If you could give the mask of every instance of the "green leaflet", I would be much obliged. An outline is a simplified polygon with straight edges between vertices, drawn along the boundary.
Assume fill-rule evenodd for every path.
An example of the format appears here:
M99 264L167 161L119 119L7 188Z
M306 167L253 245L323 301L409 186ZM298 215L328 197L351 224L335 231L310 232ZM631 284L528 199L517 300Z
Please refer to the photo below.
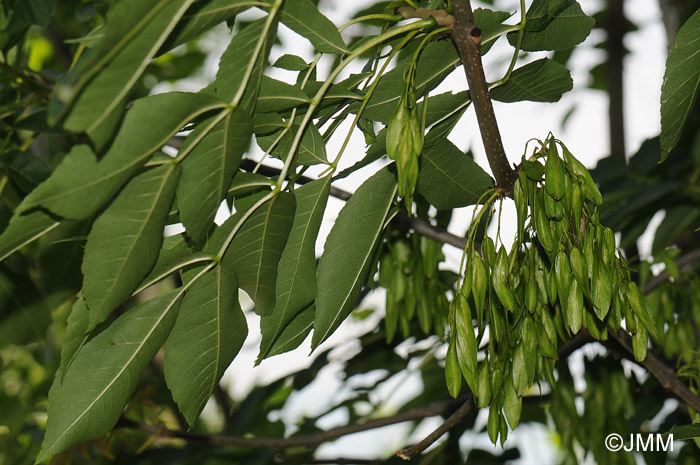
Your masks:
M88 237L82 268L84 277L83 290L90 312L90 330L100 323L119 305L128 298L151 269L156 261L162 242L163 231L180 173L179 165L169 164L148 170L132 179L109 206L95 221Z
M492 178L469 156L465 154L446 138L425 149L420 161L420 168L416 189L431 204L439 210L446 210L476 204L481 195L495 184Z
M287 243L281 255L277 278L275 311L270 315L261 318L262 338L258 360L266 358L283 331L296 319L298 314L312 303L316 294L316 266L315 245L330 191L331 177L327 176L307 184L295 190L296 208L294 219Z
M286 0L283 5L281 12L281 19L284 24L295 32L309 40L312 44L319 52L328 53L343 54L347 52L346 46L336 26L318 10L314 3L309 0Z
M532 101L537 102L557 102L565 92L570 91L573 87L573 82L569 70L563 65L548 58L542 58L514 70L507 82L503 85L491 90L490 94L493 99L504 102Z
M148 158L193 118L210 110L223 107L222 103L209 95L172 92L139 99L126 114L121 130L105 155L98 162L90 149L85 145L76 146L68 153L49 178L28 195L21 212L41 205L61 216L74 219L85 219L91 216L116 193L119 189Z
M61 372L57 374L49 394L49 410L46 431L37 463L42 461L80 442L99 437L113 428L148 364L165 341L175 321L180 303L181 290L176 290L157 297L129 310L102 332L82 347L68 368L61 383Z
M65 374L69 365L72 361L79 350L87 340L87 330L89 319L88 309L84 297L79 293L68 317L66 327L66 332L61 351L61 359L59 373Z
M397 190L396 177L387 167L375 174L359 187L340 212L326 240L323 253L319 261L317 272L317 286L316 309L312 347L315 348L330 336L350 313L355 305L369 269L373 250L378 241Z
M297 149L297 157L296 162L303 165L310 165L322 163L327 163L327 158L326 145L317 127L313 124L308 124L305 129ZM285 133L273 149L271 154L285 161L288 155L303 116L299 116L295 121L290 130ZM282 129L273 133L259 137L255 137L261 149L268 152L273 143L281 136Z
M255 301L257 314L264 315L271 313L275 307L275 295L278 265L293 222L295 209L295 196L290 193L281 193L262 205L243 222L223 256L221 266L235 273L239 279L239 285ZM243 217L244 212L237 212L212 234L208 249L213 254L217 254L224 241Z
M511 26L502 23L512 16L512 13L501 11L495 11L484 8L476 8L473 12L475 21L481 31L481 41L480 52L482 56L488 52L495 41L505 32L510 29Z
M567 50L582 42L589 34L595 23L594 19L585 14L578 2L571 0L534 0L527 12L528 19L522 44L522 50L527 51L552 50ZM516 45L518 38L518 32L508 34L508 39L511 45Z
M440 40L428 44L423 51L418 59L414 81L416 92L416 98L421 97L438 85L461 61L458 53L452 41ZM368 119L386 124L388 123L398 103L404 88L404 68L408 64L404 61L391 71L382 76L367 104L362 114L363 117Z
M218 208L228 191L232 178L240 163L243 154L249 146L253 128L252 118L240 109L228 114L217 123L217 115L200 124L187 138L179 152L186 153L191 150L182 163L182 178L177 188L177 203L181 221L185 227L189 238L199 247L203 244L211 227Z
M193 426L218 382L243 345L248 332L246 321L238 300L238 281L236 275L217 265L198 279L190 288L183 299L179 314L165 345L164 365L166 381L174 399L189 425Z
M109 138L118 124L126 97L153 57L184 13L195 0L127 0L117 4L108 15L104 42L95 55L97 61L86 71L98 73L81 91L71 105L71 111L64 123L65 128L78 132L86 132L100 148ZM100 135L94 138L96 131Z
M30 212L21 213L22 207L21 203L9 223L0 236L0 262L22 247L34 241L59 226L60 220L41 210L34 210Z
M230 22L234 19L236 15L254 6L259 6L267 2L263 0L201 0L196 2L188 9L161 48L159 54L167 51L196 37L204 32L225 21Z
M276 21L268 32L267 38L263 35L267 18L264 17L248 25L235 35L221 58L215 81L209 87L218 97L224 101L233 103L252 114L258 94L259 85L276 30ZM245 79L248 70L252 65L253 69L248 83ZM263 41L260 50L263 56L259 56L258 50L259 42Z
M203 252L195 252L184 247L167 248L164 242L163 247L160 251L156 262L151 270L131 295L137 294L145 289L179 270L196 263L213 260L212 256Z
M660 140L662 151L662 161L666 159L669 153L680 139L682 129L696 101L700 87L700 54L698 54L698 43L700 39L700 10L697 10L680 28L672 45L667 60L661 94L661 123L662 127Z
M267 76L263 76L260 85L260 89L256 107L256 112L266 113L273 112L279 112L297 107L308 103L309 99L304 91L299 87L288 84L282 81L276 80Z
M298 313L283 329L273 343L268 352L267 357L271 357L280 354L296 349L305 339L311 331L313 327L315 312L315 308L312 304ZM258 357L257 363L261 361Z

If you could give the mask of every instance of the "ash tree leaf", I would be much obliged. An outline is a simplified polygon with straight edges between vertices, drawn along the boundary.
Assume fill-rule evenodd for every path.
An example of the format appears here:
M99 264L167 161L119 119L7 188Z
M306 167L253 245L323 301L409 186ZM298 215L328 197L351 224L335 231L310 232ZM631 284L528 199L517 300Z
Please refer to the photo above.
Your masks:
M256 106L256 112L268 113L273 112L279 112L297 107L306 104L309 100L305 92L298 87L289 84L278 80L273 79L267 76L263 76L261 81L259 94Z
M285 54L276 60L273 66L275 67L292 71L302 71L308 69L309 64L304 61L301 57L295 55L289 54Z
M281 331L268 350L266 358L276 355L291 351L297 348L301 345L313 328L313 324L315 315L315 309L313 303L295 315L292 319ZM259 356L256 364L263 360Z
M238 168L243 154L249 146L253 129L252 118L242 110L235 110L218 122L216 116L200 124L186 139L180 151L185 152L191 150L181 164L183 172L177 191L177 203L181 221L185 227L187 235L198 248L202 246L213 223L218 207L226 196L233 176Z
M496 185L494 181L469 155L465 154L446 138L425 149L420 159L420 167L416 189L429 203L439 210L447 210L476 204L482 193Z
M168 164L148 170L132 179L103 213L96 219L88 236L82 268L84 277L83 290L90 313L90 330L105 319L113 310L130 296L142 280L151 270L157 259L162 241L164 227L180 174L179 165Z
M263 17L251 23L234 36L221 58L215 81L205 90L212 92L224 101L233 103L239 97L238 106L252 114L258 95L259 85L276 32L276 21L268 32L267 37L263 34L267 18ZM247 85L244 79L251 64L254 67ZM260 54L255 53L259 48ZM261 47L259 41L263 41Z
M490 91L490 95L495 100L508 103L522 101L547 102L557 102L565 92L570 91L573 87L573 82L569 70L563 65L548 58L544 58L527 64L513 71L509 79L505 84Z
M527 22L522 44L522 51L561 50L567 50L584 41L591 31L595 23L594 19L586 15L578 2L571 0L534 0L527 12ZM515 46L518 39L518 32L508 34L508 39L511 45Z
M370 268L374 249L378 243L389 211L397 191L397 181L395 175L387 168L383 168L362 184L346 203L340 213L327 238L317 269L317 286L316 309L312 347L315 348L332 334L355 307L363 284Z
M277 278L275 310L270 314L261 318L261 326L262 338L258 360L266 358L276 344L277 340L297 316L301 312L312 303L316 295L316 266L315 245L330 191L331 177L327 176L304 185L295 190L296 206L294 219L287 243L281 255ZM305 330L307 326L300 325Z
M20 205L7 226L0 235L0 262L24 246L43 236L60 225L60 219L40 209L36 209L22 212L22 203Z
M46 432L38 458L37 463L65 450L77 443L102 436L114 427L131 395L135 390L147 366L165 341L173 326L179 309L181 290L174 290L128 310L106 329L83 346L64 374L58 372L49 393L49 405Z
M213 392L214 388L243 345L248 332L246 321L238 301L238 281L236 275L217 265L198 279L190 288L183 299L177 319L165 345L164 361L166 381L174 399L189 425L193 425Z
M661 140L662 156L661 161L665 160L669 153L679 141L683 127L696 101L700 87L700 26L700 10L697 10L680 28L672 45L666 63L666 67L661 94Z
M202 94L171 92L138 99L127 113L121 130L105 155L98 161L87 145L76 145L65 157L49 178L28 195L23 204L22 211L41 206L60 216L75 219L87 219L106 203L149 157L194 118L208 111L224 107L222 103L213 97Z
M426 94L436 86L461 63L459 55L454 45L451 41L442 40L429 43L421 54L418 60L414 82L416 90L416 97L420 97ZM381 77L362 114L364 118L388 124L402 94L404 86L404 80L403 76L406 62L402 62L395 68ZM359 103L355 106L359 108Z
M145 289L179 270L191 265L202 262L214 260L212 256L203 252L196 252L186 248L183 240L182 247L168 248L164 245L161 249L156 262L150 272L142 281L138 288L133 291L132 295L137 294Z
M302 165L311 165L323 163L327 163L327 158L326 145L322 136L314 124L309 123L306 127L298 146L296 156L296 162ZM261 149L282 160L285 161L289 153L303 116L299 116L294 123L291 128L282 135L282 130L255 138ZM278 140L277 144L269 153L272 144Z
M495 11L484 8L478 8L473 11L475 22L481 30L481 55L485 55L499 36L511 28L512 26L502 23L512 16L512 14L504 11Z
M275 296L278 265L293 222L295 209L295 196L287 192L278 195L262 205L245 220L222 257L221 266L238 276L240 288L244 289L255 303L256 314L266 315L272 312L275 307ZM215 231L209 241L208 250L216 255L227 238L247 212L237 212Z
M309 40L312 44L319 52L326 53L343 54L347 52L347 48L336 26L326 17L321 13L316 5L309 0L286 0L281 10L281 19L284 24L298 34Z
M261 1L241 0L207 0L196 2L187 10L161 48L159 54L170 50L183 43L190 41L204 32L225 21L230 23L238 14L254 6L260 6Z
M63 375L79 350L83 346L87 340L89 319L88 309L82 293L79 293L68 317L66 325L66 332L61 350L61 359L59 371Z
M195 0L126 0L116 4L108 14L105 29L105 39L94 55L93 64L85 70L90 73L97 72L96 76L90 80L70 105L70 112L64 123L64 127L73 131L87 133L99 149L109 140L120 119L127 96L151 60L185 12ZM83 74L80 80L87 80L87 76Z
M695 439L700 438L700 423L694 423L692 424L679 426L675 427L664 433L664 437L667 437L669 435L673 435L673 440L682 440Z

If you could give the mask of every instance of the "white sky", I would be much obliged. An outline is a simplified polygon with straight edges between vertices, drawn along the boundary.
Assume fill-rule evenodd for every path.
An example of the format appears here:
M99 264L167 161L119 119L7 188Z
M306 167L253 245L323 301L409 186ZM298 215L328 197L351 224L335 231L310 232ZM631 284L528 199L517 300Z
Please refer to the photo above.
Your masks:
M605 59L603 52L592 47L605 36L595 30L584 44L577 49L570 63L574 80L574 91L567 94L556 104L529 103L504 104L493 102L506 151L511 162L519 162L526 141L533 137L544 138L550 130L565 142L574 155L591 168L608 150L607 100L604 93L586 89L589 68ZM628 155L633 155L643 141L660 133L659 100L667 43L656 0L626 2L626 14L640 29L625 36L625 45L632 53L625 58L625 131ZM258 321L256 315L249 315L250 335L242 351L224 376L223 383L235 398L240 399L256 384L267 383L308 363L309 340L296 351L269 359L256 368L252 368L259 342ZM345 456L374 458L392 453L409 433L408 425L403 424L346 438L324 446L318 452L323 457ZM317 415L334 402L348 395L338 378L340 363L330 365L308 389L298 394L281 416L290 426L304 415ZM520 425L510 436L506 446L519 445L524 455L517 463L549 464L558 462L552 440L543 426ZM214 77L219 56L228 44L228 30L222 26L201 42L210 53L203 78L178 83L178 89L197 90ZM472 150L478 163L489 172L473 111L471 107L449 137L458 147ZM415 374L404 374L384 384L376 396L390 412L420 389L420 381ZM363 322L349 320L321 347L340 346L334 351L339 355L353 350L352 339L376 326L379 316ZM313 57L312 46L281 25L280 31L283 47L273 47L271 61L286 53L298 54L310 62ZM339 1L322 0L321 9L337 24L342 24L355 12L374 0ZM487 80L497 80L506 69L512 49L500 40L485 58ZM362 157L365 150L363 137L356 133L340 167L351 165ZM460 67L434 93L465 90L467 82ZM321 252L324 239L343 203L332 198L316 249ZM338 187L352 191L377 168L372 166L338 183ZM468 221L470 209L462 209L449 228L456 234L463 235ZM478 436L468 435L463 438L463 447L493 448L483 434ZM410 437L419 439L440 423L440 419L428 419ZM448 267L456 268L462 251L446 246L444 250L448 257ZM591 15L602 7L602 0L579 0L584 10ZM514 12L520 3L516 0L496 0L494 8ZM334 157L345 131L339 130L328 146L329 159ZM344 422L343 412L337 412L325 418L322 427L330 427ZM384 294L379 293L364 304L381 308ZM278 79L293 79L292 75L272 68L271 74ZM573 108L574 112L563 128L561 124L563 116ZM502 235L512 235L512 226L505 225ZM319 77L329 68L321 63ZM343 73L357 72L361 64ZM506 205L504 216L512 212L510 205ZM482 414L477 421L486 422ZM487 6L475 1L474 6ZM164 85L159 91L170 90Z

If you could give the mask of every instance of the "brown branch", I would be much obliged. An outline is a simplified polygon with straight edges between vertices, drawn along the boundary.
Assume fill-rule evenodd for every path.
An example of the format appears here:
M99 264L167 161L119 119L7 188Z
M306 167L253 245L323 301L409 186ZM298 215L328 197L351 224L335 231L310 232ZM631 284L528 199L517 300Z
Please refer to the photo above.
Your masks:
M511 194L517 174L511 167L505 153L491 100L489 95L480 54L481 31L476 25L469 0L453 0L454 19L452 38L458 49L464 67L471 96L475 110L487 158L496 180L498 187L504 190L507 196Z
M637 363L633 356L630 360L635 360L635 362L646 369L652 376L658 380L661 385L690 407L700 413L700 398L696 395L683 383L675 372L649 351L646 357L643 361ZM631 337L623 331L614 332L608 328L608 333L628 354L634 354Z
M424 8L415 8L407 6L403 6L396 9L396 13L400 14L404 19L413 18L427 19L431 17L435 19L438 26L443 27L452 27L455 18L445 10L432 10Z
M415 456L422 452L455 426L471 411L474 406L473 396L470 396L470 398L444 422L424 439L415 445L395 452L397 456L405 460L410 460Z
M605 28L607 35L606 47L608 58L606 65L606 71L607 91L609 99L609 114L610 152L611 156L626 161L626 149L624 127L624 104L623 81L623 65L625 50L623 43L623 39L626 32L626 22L623 10L623 0L608 0L608 16L605 22Z
M306 435L286 438L268 438L215 435L188 432L183 430L173 430L160 426L141 423L122 417L116 426L143 431L149 434L160 437L181 439L191 442L220 446L240 447L254 449L280 449L294 447L315 447L325 442L331 441L347 435L408 421L412 421L445 414L453 410L459 403L464 402L465 396L455 399L449 399L433 402L422 407L407 410L389 417L370 420L363 423L348 425Z
M700 249L696 249L680 256L676 261L676 262L680 270L690 270L695 262L700 261ZM667 271L663 271L649 280L646 284L643 290L644 294L648 294L662 283L669 279L670 276Z

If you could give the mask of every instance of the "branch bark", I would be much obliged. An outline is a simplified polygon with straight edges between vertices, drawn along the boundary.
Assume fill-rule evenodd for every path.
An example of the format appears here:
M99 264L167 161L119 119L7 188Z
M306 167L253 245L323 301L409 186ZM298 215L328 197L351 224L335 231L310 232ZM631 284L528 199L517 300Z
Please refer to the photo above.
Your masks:
M453 0L454 18L452 37L459 51L466 75L470 93L475 110L487 158L499 188L503 189L507 195L511 195L517 174L510 165L505 153L491 100L489 94L480 53L481 30L476 25L471 7L470 0Z

